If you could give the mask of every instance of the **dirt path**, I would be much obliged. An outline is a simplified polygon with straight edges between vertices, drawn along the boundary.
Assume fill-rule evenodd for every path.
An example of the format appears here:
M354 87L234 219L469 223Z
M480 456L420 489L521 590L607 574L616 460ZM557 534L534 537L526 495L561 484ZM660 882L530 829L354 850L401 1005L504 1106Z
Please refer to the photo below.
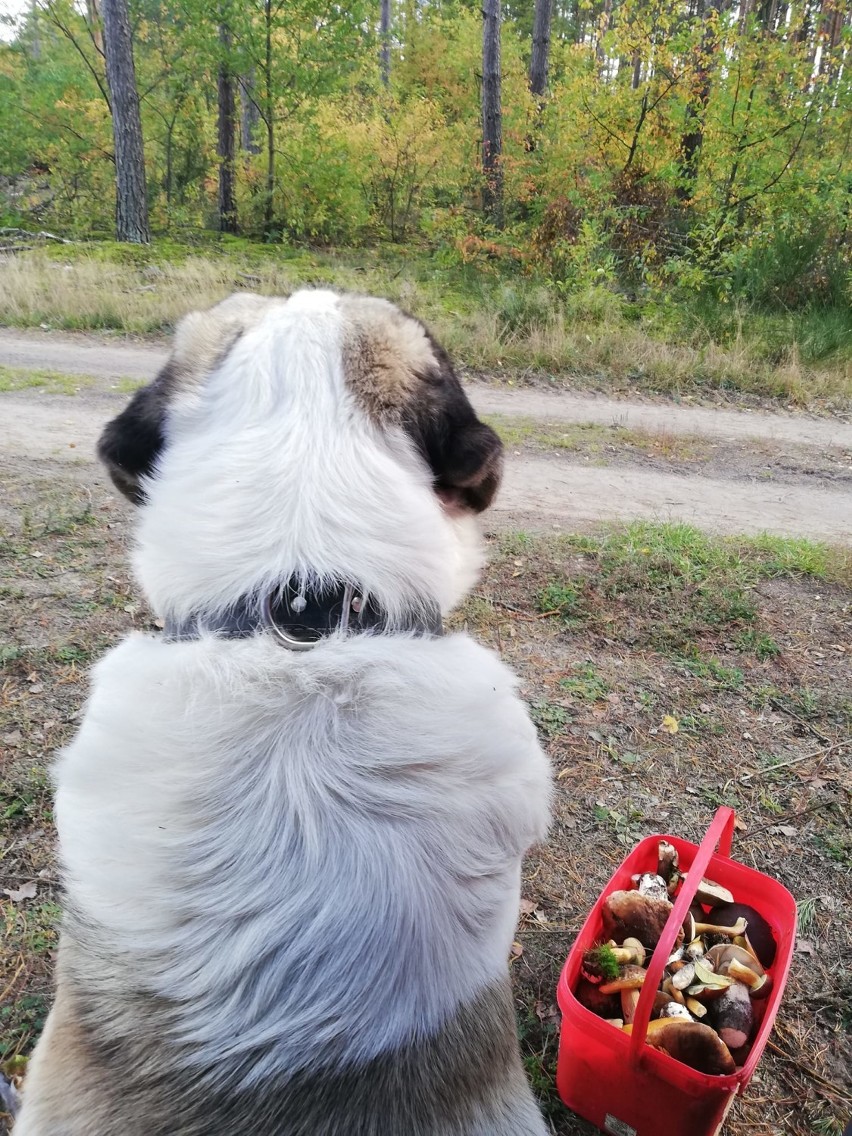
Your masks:
M732 463L731 476L707 476L699 462L686 469L652 468L639 464L595 466L565 454L523 451L512 453L494 519L503 526L569 530L604 520L647 518L684 520L717 532L771 532L852 544L852 492L819 477L777 483L738 477ZM89 375L101 380L75 396L47 395L35 389L0 395L0 456L14 461L60 462L92 467L87 476L100 480L102 475L92 466L94 442L104 422L126 398L108 390L118 377L151 378L165 357L165 347L79 335L0 330L0 365ZM852 423L801 415L714 409L525 389L496 388L472 382L467 389L480 413L542 422L615 424L662 435L695 435L734 443L749 451L749 439L812 448L815 455L830 447L852 451Z

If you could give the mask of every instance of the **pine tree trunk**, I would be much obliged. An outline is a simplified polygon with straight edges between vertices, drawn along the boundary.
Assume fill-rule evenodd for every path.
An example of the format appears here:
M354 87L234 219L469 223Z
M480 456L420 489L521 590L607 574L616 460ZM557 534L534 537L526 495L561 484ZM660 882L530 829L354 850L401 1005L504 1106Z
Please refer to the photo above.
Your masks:
M218 193L218 219L220 232L237 233L237 213L234 189L235 155L235 118L236 114L234 84L230 61L231 35L228 27L223 23L218 31L222 53L218 73L217 153L219 158Z
M138 94L136 83L127 0L102 0L101 9L106 60L106 73L110 94L115 152L116 178L116 234L119 241L147 244L150 240L147 205L143 142Z
M532 51L529 74L530 89L532 94L539 97L543 96L546 90L553 7L553 0L535 0L534 22L532 37Z
M385 87L389 87L390 77L390 46L391 24L391 5L390 0L381 0L380 17L380 67L381 81Z
M485 212L498 228L503 224L502 118L501 93L501 55L500 42L501 8L500 0L483 0L483 61L482 84L482 116L483 140L482 161L485 186L484 193Z
M726 0L699 0L697 14L705 21L699 46L695 52L695 65L693 93L685 108L685 129L681 139L680 156L681 184L677 187L676 194L681 201L689 201L694 194L697 180L700 155L704 139L704 124L712 86L712 77L718 45L718 32L714 16L723 10Z

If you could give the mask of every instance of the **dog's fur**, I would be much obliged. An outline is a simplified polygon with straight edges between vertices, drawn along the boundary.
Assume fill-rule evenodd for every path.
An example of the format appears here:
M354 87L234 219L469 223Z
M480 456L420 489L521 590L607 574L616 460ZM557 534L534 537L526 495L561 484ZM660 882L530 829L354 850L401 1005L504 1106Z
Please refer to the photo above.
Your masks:
M15 1136L541 1136L546 1132L520 1063L506 963L518 909L521 856L546 830L550 775L511 675L495 656L463 636L335 635L306 653L291 653L266 633L235 641L204 633L187 643L134 634L97 665L83 726L57 766L57 811L66 894L55 1005L31 1063ZM309 582L351 580L394 618L437 605L446 613L473 584L481 559L474 514L488 506L499 484L501 453L496 435L476 418L446 356L420 324L384 301L307 290L284 300L241 295L182 321L167 367L105 430L99 450L117 486L141 507L134 566L159 615L181 621L219 612L295 576Z

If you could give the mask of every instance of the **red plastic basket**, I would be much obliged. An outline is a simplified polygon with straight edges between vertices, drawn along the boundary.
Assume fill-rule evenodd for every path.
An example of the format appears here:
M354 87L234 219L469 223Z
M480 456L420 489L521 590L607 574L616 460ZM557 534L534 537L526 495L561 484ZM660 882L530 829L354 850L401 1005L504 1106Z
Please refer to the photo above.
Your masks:
M748 1085L772 1029L790 968L796 928L796 904L790 892L774 879L729 859L735 816L732 809L720 808L700 846L670 835L652 835L638 844L617 869L594 906L570 952L559 981L557 996L562 1015L556 1086L565 1105L612 1136L714 1136L721 1127L735 1094ZM767 999L753 1002L755 1012L762 1015L745 1066L729 1076L706 1076L644 1043L655 992L699 882L705 875L730 890L737 901L754 907L769 922L778 948L771 968L772 988ZM647 968L647 976L636 1010L632 1035L624 1034L582 1006L574 996L584 952L603 938L601 909L607 894L631 886L632 874L656 870L658 841L665 838L676 847L682 869L690 872Z

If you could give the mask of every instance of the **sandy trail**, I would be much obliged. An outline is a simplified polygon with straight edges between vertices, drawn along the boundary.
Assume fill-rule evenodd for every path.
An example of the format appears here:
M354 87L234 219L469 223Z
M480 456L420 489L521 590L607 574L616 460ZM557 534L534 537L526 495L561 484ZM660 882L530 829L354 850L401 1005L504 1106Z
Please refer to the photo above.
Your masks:
M626 465L595 467L558 454L524 452L510 455L503 489L493 512L494 521L503 526L568 530L586 527L598 521L646 518L683 520L715 532L799 535L852 544L852 492L811 480L791 485L702 476L700 464L689 473ZM48 395L36 389L0 395L0 455L14 460L57 461L92 464L97 433L127 397L109 391L109 383L120 377L151 378L165 358L165 347L78 335L0 330L0 364L31 369L40 368L93 376L103 381L75 396ZM550 422L616 424L650 432L690 435L741 442L745 449L752 438L819 448L832 446L852 449L852 423L800 415L686 406L527 389L497 388L471 382L468 391L479 413Z

